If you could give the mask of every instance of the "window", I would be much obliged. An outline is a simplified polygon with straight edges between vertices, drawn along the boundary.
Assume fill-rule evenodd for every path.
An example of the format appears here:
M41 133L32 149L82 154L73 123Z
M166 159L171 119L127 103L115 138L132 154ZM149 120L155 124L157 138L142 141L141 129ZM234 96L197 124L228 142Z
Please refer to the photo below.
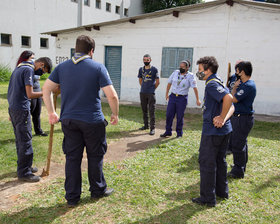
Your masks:
M89 6L90 6L90 0L84 0L84 5Z
M40 47L43 48L48 48L49 46L48 42L48 38L40 38Z
M111 12L111 4L110 3L106 3L106 11Z
M116 6L115 11L116 14L120 14L120 6Z
M21 43L22 47L31 47L31 37L27 36L21 36Z
M96 8L101 9L101 0L96 0Z
M78 0L70 0L73 2L78 3Z
M128 16L128 8L125 8L124 11L124 16Z
M11 34L5 34L1 33L1 45L12 45L12 38Z
M163 78L167 78L171 75L173 71L179 68L179 65L182 60L189 60L191 63L191 67L189 68L190 72L192 69L193 49L194 48L176 48L164 47L162 50L162 58L161 73L161 77Z

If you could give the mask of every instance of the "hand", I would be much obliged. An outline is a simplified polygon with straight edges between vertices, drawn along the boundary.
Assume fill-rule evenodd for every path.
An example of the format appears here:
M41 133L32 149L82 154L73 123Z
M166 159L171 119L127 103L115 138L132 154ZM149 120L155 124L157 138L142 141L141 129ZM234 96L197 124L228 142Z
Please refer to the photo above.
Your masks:
M116 115L112 114L111 117L110 123L113 125L117 125L118 123L118 115Z
M241 80L240 79L238 80L234 83L234 87L232 88L236 88L241 84Z
M222 128L225 123L224 117L223 119L221 116L217 116L213 118L213 125L217 128Z
M166 95L166 99L168 102L169 98L169 95L167 93Z
M196 102L197 106L201 106L201 102L198 98Z
M55 112L50 114L49 115L49 122L51 125L55 125L54 124L59 122L59 117Z

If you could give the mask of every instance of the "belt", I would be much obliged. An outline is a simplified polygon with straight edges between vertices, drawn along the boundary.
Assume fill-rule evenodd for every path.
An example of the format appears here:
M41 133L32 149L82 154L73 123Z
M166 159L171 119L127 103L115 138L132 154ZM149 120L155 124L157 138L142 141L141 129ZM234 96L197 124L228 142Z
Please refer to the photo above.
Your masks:
M183 95L171 93L172 94L176 96L176 97L181 96L186 96L188 95Z
M249 117L253 115L254 114L240 114L234 113L233 116L238 117L242 116L246 116Z

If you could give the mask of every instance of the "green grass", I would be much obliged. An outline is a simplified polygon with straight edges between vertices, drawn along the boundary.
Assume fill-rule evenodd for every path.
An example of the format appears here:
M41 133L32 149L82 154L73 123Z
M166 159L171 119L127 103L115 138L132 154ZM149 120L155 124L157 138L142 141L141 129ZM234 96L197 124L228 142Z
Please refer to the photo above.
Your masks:
M68 209L65 204L64 193L64 178L58 178L48 185L35 192L22 195L26 203L18 205L7 212L0 212L0 223L114 223L260 223L280 223L280 153L279 149L280 129L280 123L256 122L249 138L249 161L245 178L240 180L233 180L229 181L230 199L223 201L218 201L217 207L209 208L193 204L190 199L199 195L198 151L202 125L201 116L197 115L186 115L187 124L185 124L184 137L178 140L174 138L164 139L161 143L154 145L132 158L118 162L105 164L104 171L108 186L114 188L115 192L112 196L95 201L90 199L89 186L87 178L87 172L83 172L83 191L80 205L73 209ZM114 141L141 126L142 117L140 108L135 107L121 106L119 126L108 126L108 141ZM13 155L14 150L13 134L8 120L3 115L6 110L2 96L1 100L1 124L0 131L1 141L7 142L4 146L0 145L1 162L6 168L0 167L0 173L4 174L15 169L15 161L7 162L16 159ZM39 151L46 151L48 141L43 138L34 139L34 146L39 149L35 155L36 163L41 164L44 160L44 152L39 155ZM56 144L53 157L56 161L63 157L61 150L61 143L62 137L59 126L56 126L55 140ZM103 108L106 116L109 120L109 107L104 103ZM157 111L157 119L164 119L164 111ZM6 85L0 85L1 96L5 93ZM47 120L43 117L43 127L48 127ZM230 155L227 159L229 165L233 163Z
M10 77L12 72L11 69L7 66L0 64L0 82L5 82L9 81Z

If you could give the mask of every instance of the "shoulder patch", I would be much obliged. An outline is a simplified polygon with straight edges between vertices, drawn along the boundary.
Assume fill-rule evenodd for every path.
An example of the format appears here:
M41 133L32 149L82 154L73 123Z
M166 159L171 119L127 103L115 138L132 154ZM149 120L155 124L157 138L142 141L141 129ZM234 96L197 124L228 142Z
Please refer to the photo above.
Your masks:
M242 96L240 95L244 94L244 89L243 91L242 89L238 91L237 94L238 96Z
M219 93L223 93L225 90L222 86L218 86L217 89L217 90Z

